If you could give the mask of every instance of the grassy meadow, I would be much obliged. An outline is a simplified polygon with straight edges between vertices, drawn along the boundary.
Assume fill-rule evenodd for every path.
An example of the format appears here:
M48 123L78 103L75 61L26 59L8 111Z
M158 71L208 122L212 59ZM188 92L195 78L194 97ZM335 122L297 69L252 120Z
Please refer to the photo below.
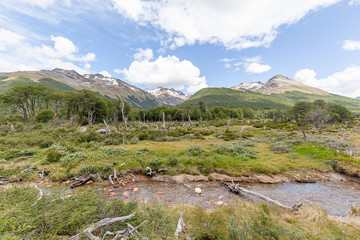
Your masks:
M264 124L237 120L233 120L228 131L225 120L213 122L209 121L179 124L175 130L174 123L166 129L162 129L161 123L152 123L152 128L142 122L129 122L130 129L120 128L120 133L116 133L116 128L112 126L110 134L100 134L95 131L106 127L102 124L87 126L71 125L69 121L57 120L47 123L31 123L25 124L11 116L16 132L12 132L5 124L0 129L0 181L6 179L9 183L0 188L0 236L4 239L65 239L80 232L93 223L107 217L124 216L134 212L136 216L129 222L135 226L144 220L148 220L139 230L139 235L152 239L173 239L179 217L183 218L187 227L182 236L188 235L193 239L353 239L360 238L360 232L357 224L345 224L334 220L322 209L315 207L306 207L295 213L275 206L236 201L230 205L210 210L192 206L171 206L157 201L145 204L125 203L118 198L107 199L102 190L91 188L82 188L69 198L61 199L61 190L66 186L65 182L75 177L98 173L105 182L116 168L122 175L135 174L146 174L146 167L156 170L166 167L165 175L188 174L210 176L213 172L234 177L262 175L313 178L325 173L340 172L355 176L360 173L360 161L356 156L360 133L359 122L329 126L320 131L307 127L307 139L303 138L299 127L294 123L274 123L270 121ZM33 184L44 182L59 190L37 201L38 191ZM122 229L127 226L123 222L96 232L99 236L106 230ZM39 177L39 171L50 171L46 177ZM355 205L353 213L359 212Z

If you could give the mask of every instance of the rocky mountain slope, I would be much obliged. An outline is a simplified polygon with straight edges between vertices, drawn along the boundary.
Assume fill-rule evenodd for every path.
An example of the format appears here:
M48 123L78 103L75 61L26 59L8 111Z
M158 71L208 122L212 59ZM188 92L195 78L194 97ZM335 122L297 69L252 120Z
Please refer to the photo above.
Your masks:
M124 97L133 107L140 108L153 108L164 103L153 95L141 89L126 83L118 79L104 76L100 74L89 74L81 75L73 70L55 69L51 70L33 71L29 71L6 73L0 73L0 77L6 77L6 79L2 80L3 83L7 82L7 85L14 85L9 83L14 82L26 83L26 81L40 82L47 84L51 79L51 85L57 82L63 84L62 89L66 86L70 87L72 89L87 89L108 97L113 98L120 96ZM47 79L46 83L43 79Z
M264 83L258 82L242 83L235 87L231 88L234 89L252 91L258 92L266 94L279 93L291 92L295 91L305 93L321 95L329 95L329 93L320 89L308 86L305 85L297 81L282 75L276 75Z
M256 91L264 85L262 82L258 81L259 82L252 82L246 83L242 83L236 86L232 87L232 89L240 90L251 91Z
M189 98L189 96L185 95L183 92L174 90L173 88L169 89L168 88L158 87L157 89L153 90L145 89L145 91L153 95L163 102L167 105L174 106L183 102Z

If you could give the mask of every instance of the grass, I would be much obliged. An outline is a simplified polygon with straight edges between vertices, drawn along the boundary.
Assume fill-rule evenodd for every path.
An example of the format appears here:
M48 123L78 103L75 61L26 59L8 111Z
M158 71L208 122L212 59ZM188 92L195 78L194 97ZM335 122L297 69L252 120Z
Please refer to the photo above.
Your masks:
M258 174L285 174L289 171L302 171L306 170L325 171L332 171L336 162L351 164L352 169L360 170L360 163L358 159L332 149L327 148L323 142L329 142L330 137L317 141L311 140L321 138L314 136L305 141L291 131L284 129L262 129L249 127L246 129L247 139L240 138L230 141L224 141L220 136L226 131L225 127L216 127L212 126L207 130L211 134L198 139L198 133L205 130L201 127L190 130L177 130L176 132L156 130L151 131L155 139L149 140L136 141L132 144L122 144L123 140L122 135L114 134L108 136L95 133L102 125L92 126L84 133L77 128L69 126L55 127L51 123L43 124L41 128L34 126L16 124L15 128L20 130L16 133L7 132L0 136L0 155L5 160L0 165L0 174L4 175L17 174L24 169L24 164L20 162L14 164L20 166L14 170L13 164L7 160L13 158L24 155L27 150L37 154L34 158L28 160L26 165L33 164L39 169L58 169L49 175L51 179L60 181L81 174L86 166L92 166L93 171L99 171L106 178L106 174L111 174L112 166L116 160L117 164L125 163L126 164L117 170L129 170L135 173L143 173L146 167L154 165L150 162L158 158L158 168L165 165L169 170L169 174L173 175L181 173L208 175L215 172L235 176ZM135 139L145 130L134 130L127 131L126 139ZM164 134L175 135L176 141L156 141L157 136L163 138ZM333 140L330 147L336 146L337 141L342 148L352 145L342 141ZM235 132L242 129L242 125L234 125L231 130ZM169 158L176 158L176 164L169 163ZM179 131L183 133L180 136L176 135Z
M57 239L69 236L103 218L124 215L133 211L138 214L131 224L137 224L145 219L149 221L141 228L140 233L150 239L157 239L163 237L171 238L174 234L178 218L182 216L187 226L186 233L197 239L360 239L360 232L351 225L345 225L329 220L325 212L318 208L304 208L296 214L273 206L235 202L228 206L212 210L187 206L170 206L155 202L139 206L133 203L125 203L116 199L108 200L101 191L89 190L77 191L75 195L65 200L52 200L60 197L59 187L56 183L65 181L72 177L98 172L104 180L112 173L115 161L117 170L141 174L149 166L155 169L164 166L169 169L168 174L173 175L182 173L208 175L215 172L235 176L262 174L281 174L286 175L290 172L335 171L337 162L346 165L351 164L352 168L359 172L360 166L359 159L340 152L348 147L353 147L351 143L339 139L342 134L335 129L325 130L320 134L315 133L306 140L302 139L300 134L288 129L256 128L248 126L244 132L245 138L241 137L227 142L222 137L226 130L226 126L202 126L174 131L152 131L152 140L138 140L132 144L127 139L137 139L146 129L131 129L122 135L117 134L103 135L94 132L103 125L89 126L84 134L78 127L72 127L64 122L42 124L41 126L27 125L13 121L18 132L14 133L4 128L0 135L0 176L11 178L21 177L26 182L40 179L36 171L43 168L52 171L47 178L52 181L52 195L40 200L36 207L30 207L38 197L38 191L32 187L11 188L0 191L0 238L5 239ZM231 131L236 132L242 129L244 125L231 125ZM18 156L34 155L33 159L15 160ZM276 145L286 146L286 151L273 151ZM358 207L353 206L352 215L358 215ZM33 171L20 172L30 166L34 167ZM351 133L358 137L357 128L353 128ZM173 139L162 137L173 135ZM108 230L121 227L115 226Z
M34 203L38 197L38 190L33 187L14 187L0 193L0 235L2 239L58 239L67 238L81 231L93 223L107 217L125 216L135 211L135 217L128 222L135 226L144 220L148 220L139 230L140 236L145 236L149 239L169 239L173 238L177 223L180 216L184 219L186 227L181 237L189 236L193 239L356 239L360 237L360 233L355 226L343 224L330 220L322 209L315 207L304 207L296 213L274 206L235 201L227 206L211 210L199 207L185 206L171 206L157 202L140 205L132 202L127 203L115 198L108 200L103 192L89 189L78 190L70 198L60 199L62 193L53 188L47 189L53 193L44 197L34 205ZM116 224L106 229L108 231L116 231L124 228L126 224ZM22 194L22 198L17 197Z

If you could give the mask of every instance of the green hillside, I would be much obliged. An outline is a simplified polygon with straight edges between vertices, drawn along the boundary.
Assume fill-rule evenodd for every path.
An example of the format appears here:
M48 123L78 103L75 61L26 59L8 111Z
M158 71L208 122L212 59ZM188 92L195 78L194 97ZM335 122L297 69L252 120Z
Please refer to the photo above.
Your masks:
M20 84L29 84L27 85L43 84L47 86L51 89L60 91L64 92L75 91L78 90L64 83L54 80L50 78L43 78L36 81L29 79L30 78L19 77L15 79L7 80L7 76L0 76L0 94L4 93L10 90L14 86ZM155 100L147 97L141 98L138 96L125 94L124 98L131 106L131 107L143 109L148 109L160 105ZM100 92L94 91L98 89L91 89L98 94L98 96L107 98L112 99L104 92Z
M268 110L273 109L289 109L295 102L302 101L312 101L317 99L321 99L327 102L344 105L356 114L360 114L360 100L333 94L325 95L320 95L297 92L288 92L281 94L275 94L267 95L255 92L234 90L229 88L206 88L199 91L186 101L178 105L179 107L184 108L190 106L190 108L198 108L198 102L203 101L209 108L217 106L233 108L240 108L247 107L255 110L260 109Z

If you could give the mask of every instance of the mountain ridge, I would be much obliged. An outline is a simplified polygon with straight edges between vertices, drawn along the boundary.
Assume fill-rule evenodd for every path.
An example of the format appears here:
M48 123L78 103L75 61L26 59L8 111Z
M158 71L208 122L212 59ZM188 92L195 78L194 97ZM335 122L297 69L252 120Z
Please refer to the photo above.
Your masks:
M145 89L145 91L153 95L159 99L163 102L168 105L173 106L177 105L183 102L189 98L189 96L184 94L183 92L175 90L174 88L170 88L158 87L158 88L153 90Z
M19 79L28 79L34 82L38 82L42 79L50 79L67 85L72 88L77 90L86 89L99 93L110 98L123 97L129 102L132 107L145 109L154 107L165 104L151 94L141 89L131 85L119 79L105 76L99 73L93 74L86 74L82 75L73 70L66 70L64 69L56 68L52 70L27 71L0 73L0 77L6 76L7 78L1 81L9 81Z
M312 94L323 95L328 95L331 94L323 90L305 85L302 83L290 78L280 74L277 74L268 80L264 83L260 82L255 82L243 83L231 88L234 89L250 91L258 92L266 94L281 93L295 91Z

